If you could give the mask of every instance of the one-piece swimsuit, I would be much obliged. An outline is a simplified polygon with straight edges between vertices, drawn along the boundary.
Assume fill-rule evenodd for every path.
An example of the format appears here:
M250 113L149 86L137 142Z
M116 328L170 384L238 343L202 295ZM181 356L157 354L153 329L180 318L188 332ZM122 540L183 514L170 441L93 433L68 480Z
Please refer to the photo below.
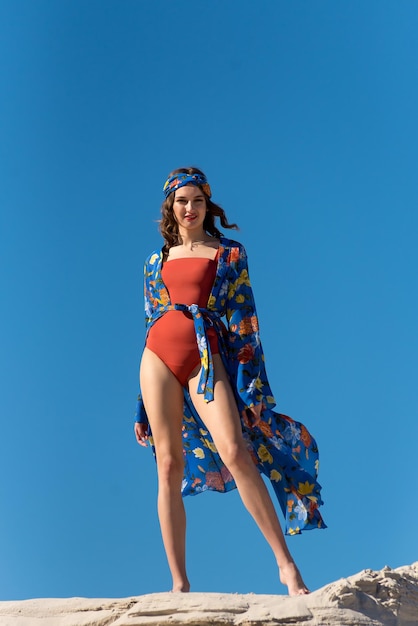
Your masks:
M182 386L186 387L191 374L200 362L200 358L192 315L188 312L175 311L168 311L157 320L150 329L146 342L146 347L156 354L167 366L180 382ZM215 278L217 267L217 257L213 260L205 258L192 257L167 260L162 267L161 275L165 286L168 291L172 304L184 304L189 305L196 304L201 308L206 308ZM219 353L217 334L213 327L208 327L206 333L213 354Z

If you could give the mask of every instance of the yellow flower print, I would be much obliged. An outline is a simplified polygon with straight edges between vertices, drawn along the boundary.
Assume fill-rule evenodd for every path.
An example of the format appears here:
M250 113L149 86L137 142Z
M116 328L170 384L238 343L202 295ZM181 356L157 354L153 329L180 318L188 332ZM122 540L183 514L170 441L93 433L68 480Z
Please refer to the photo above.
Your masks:
M307 480L305 483L299 483L298 488L298 492L302 495L307 495L311 493L314 487L314 484L310 484Z
M165 306L169 303L169 298L167 292L162 290L160 293L160 300L162 305Z
M267 403L271 404L275 404L275 400L273 396L268 395L267 397L266 395L266 399Z
M235 299L237 303L241 304L241 303L245 302L245 298L242 294L238 294L240 295L237 295Z
M196 458L201 459L203 459L205 456L203 449L199 447L200 448L197 448L193 449L193 452Z
M261 461L264 462L271 464L273 463L273 458L269 451L267 450L266 446L262 444L262 445L259 446L257 453Z
M217 453L217 449L214 443L206 440L206 444L209 449L214 453Z
M208 431L202 428L200 428L199 431L202 436L206 436L208 433Z
M273 469L270 473L270 480L273 481L278 482L282 480L282 476L277 470Z
M150 262L151 265L153 265L159 257L159 254L155 253L151 256L149 263Z
M293 535L300 534L300 532L301 532L299 527L294 528L296 529L290 528L288 530L289 535Z
M248 272L246 269L243 269L241 273L236 282L237 282L238 285L245 285L249 287L251 286L249 279Z
M228 290L228 299L232 299L235 293L236 289L236 281L232 283L231 283Z
M216 302L216 298L212 295L209 297L208 304L208 308L212 308L215 307Z

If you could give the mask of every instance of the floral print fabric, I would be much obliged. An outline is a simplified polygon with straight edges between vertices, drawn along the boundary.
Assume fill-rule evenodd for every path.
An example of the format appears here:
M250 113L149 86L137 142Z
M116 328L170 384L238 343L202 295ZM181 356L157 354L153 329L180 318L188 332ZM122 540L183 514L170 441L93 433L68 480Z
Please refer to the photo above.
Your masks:
M163 187L163 191L166 198L172 193L178 189L186 185L192 184L201 187L205 194L210 198L211 196L211 189L206 177L202 174L197 173L191 174L180 172L168 178L165 183Z
M145 310L147 331L157 319L167 311L184 307L191 312L194 320L202 367L198 390L209 402L213 397L213 365L205 330L211 324L217 330L220 354L230 378L240 414L245 409L262 403L261 421L254 426L250 419L241 419L242 431L249 452L258 469L270 480L286 521L285 534L299 534L303 529L326 528L318 508L322 503L320 493L321 487L317 481L318 465L318 450L315 440L303 424L274 411L275 401L267 379L255 305L248 272L247 255L242 244L221 237L216 276L206 309L171 302L161 276L162 251L155 252L145 261L144 276ZM185 389L184 394L183 440L185 464L182 495L194 495L209 490L227 492L236 487L233 478L222 461L210 436ZM141 396L139 394L135 421L148 423Z

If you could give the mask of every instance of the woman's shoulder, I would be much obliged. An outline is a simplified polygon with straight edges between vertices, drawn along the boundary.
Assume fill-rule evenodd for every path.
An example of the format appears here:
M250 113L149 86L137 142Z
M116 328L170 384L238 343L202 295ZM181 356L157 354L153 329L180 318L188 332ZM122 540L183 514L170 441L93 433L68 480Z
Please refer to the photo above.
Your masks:
M244 245L238 241L223 237L220 239L220 243L223 248L225 252L225 258L229 263L234 265L237 263L247 262L247 254Z
M220 239L220 244L225 248L230 249L237 248L241 251L245 253L245 248L243 244L235 240L227 238L223 236Z

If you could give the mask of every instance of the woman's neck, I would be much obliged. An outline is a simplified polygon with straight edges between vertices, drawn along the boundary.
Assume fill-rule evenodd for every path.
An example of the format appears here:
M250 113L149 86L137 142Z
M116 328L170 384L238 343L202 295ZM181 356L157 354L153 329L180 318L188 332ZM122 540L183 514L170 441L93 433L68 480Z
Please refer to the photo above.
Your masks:
M211 241L214 239L203 230L200 230L196 232L191 232L189 231L183 232L180 229L179 235L183 246L188 248L192 248L194 246Z

